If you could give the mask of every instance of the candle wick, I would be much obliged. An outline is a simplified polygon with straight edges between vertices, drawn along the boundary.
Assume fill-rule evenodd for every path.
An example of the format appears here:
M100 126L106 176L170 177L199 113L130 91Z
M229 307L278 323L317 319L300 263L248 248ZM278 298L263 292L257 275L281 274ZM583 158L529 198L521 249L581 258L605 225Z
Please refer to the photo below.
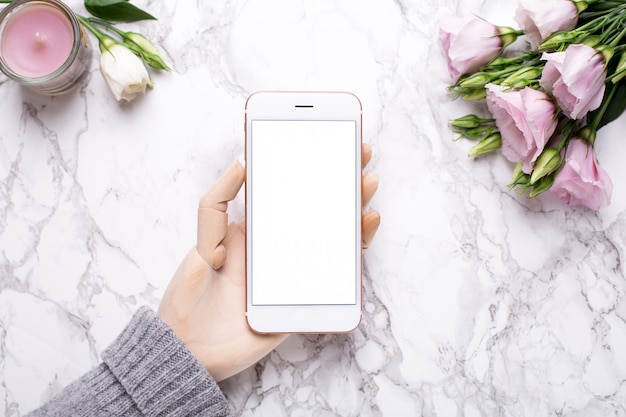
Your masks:
M36 32L35 35L36 41L39 46L43 46L42 45L44 42L44 38L40 32Z

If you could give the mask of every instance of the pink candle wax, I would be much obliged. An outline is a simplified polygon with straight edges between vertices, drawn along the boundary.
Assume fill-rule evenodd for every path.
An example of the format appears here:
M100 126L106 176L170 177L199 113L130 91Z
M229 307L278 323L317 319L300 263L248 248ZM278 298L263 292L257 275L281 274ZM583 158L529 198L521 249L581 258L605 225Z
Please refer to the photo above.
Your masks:
M18 10L13 14L2 32L2 37L0 46L6 65L16 73L22 76L35 78L50 74L62 66L69 56L73 46L74 38L71 22L61 10L46 4L40 4L34 3Z

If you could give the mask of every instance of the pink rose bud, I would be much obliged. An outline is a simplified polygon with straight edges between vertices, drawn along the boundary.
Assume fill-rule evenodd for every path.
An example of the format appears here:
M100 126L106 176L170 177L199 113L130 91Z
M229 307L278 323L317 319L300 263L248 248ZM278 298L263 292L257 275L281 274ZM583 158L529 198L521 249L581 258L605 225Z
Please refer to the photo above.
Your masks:
M475 72L482 66L487 64L500 53L503 46L499 28L493 24L477 18L462 19L455 17L447 17L442 20L439 31L440 41L447 58L449 71L455 82L461 75Z
M594 150L587 142L579 138L573 138L568 144L563 168L557 174L551 189L566 205L582 205L594 210L599 210L608 206L611 197L613 186L608 174L602 168L598 166Z
M605 89L606 69L603 55L591 47L583 44L572 44L564 52L544 53L542 59L547 61L540 82L541 86L547 91L552 93L566 116L572 119L582 119L588 112L596 109L601 105Z
M510 90L499 85L489 84L486 86L487 92L487 104L495 119L496 124L502 136L502 153L510 162L522 163L522 171L527 174L532 173L534 162L542 152L547 142L554 132L557 125L555 114L556 106L544 92L527 87L521 90Z
M578 20L578 11L574 2L570 0L522 0L517 9L515 19L527 36L530 43L533 49L537 49L542 42L554 33L571 30L575 27Z

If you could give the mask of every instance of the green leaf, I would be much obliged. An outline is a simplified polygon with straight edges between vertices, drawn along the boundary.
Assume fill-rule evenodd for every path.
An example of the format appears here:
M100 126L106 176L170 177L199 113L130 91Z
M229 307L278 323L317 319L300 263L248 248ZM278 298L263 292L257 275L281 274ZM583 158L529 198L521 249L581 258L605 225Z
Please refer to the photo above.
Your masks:
M133 22L143 20L156 20L156 18L125 0L85 0L84 3L86 9L94 16L108 21L125 22Z
M606 110L596 128L597 130L618 118L626 109L626 83L622 82L618 82L617 84L607 83L606 92L605 90L604 98L611 97L611 101L608 105ZM590 113L587 120L594 120L597 114L603 107Z
M584 14L590 14L600 12L600 13L609 11L613 9L622 5L624 3L621 1L609 1L605 0L603 1L599 1L587 2L587 7L582 13L583 17L588 17Z

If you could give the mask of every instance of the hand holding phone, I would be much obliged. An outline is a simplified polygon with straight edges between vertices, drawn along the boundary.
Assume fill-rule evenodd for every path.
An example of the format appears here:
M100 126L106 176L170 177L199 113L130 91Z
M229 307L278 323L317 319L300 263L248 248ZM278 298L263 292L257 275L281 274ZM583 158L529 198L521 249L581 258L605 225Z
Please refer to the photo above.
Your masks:
M256 363L285 339L287 334L262 335L252 332L245 318L246 307L245 219L228 225L227 204L238 192L244 180L244 168L236 161L224 173L200 202L197 246L191 249L175 273L162 299L158 313L218 382L240 372ZM367 247L375 235L379 222L379 213L371 211L363 213L363 247ZM363 175L363 206L367 205L377 189L378 179L374 173ZM371 148L364 144L362 154L362 167L366 166L371 156ZM210 212L204 209L214 210L214 214L202 219ZM225 260L220 267L221 259Z
M246 106L246 144L247 318L251 329L261 333L345 332L354 329L361 319L361 105L356 95L340 92L264 92L251 95Z

